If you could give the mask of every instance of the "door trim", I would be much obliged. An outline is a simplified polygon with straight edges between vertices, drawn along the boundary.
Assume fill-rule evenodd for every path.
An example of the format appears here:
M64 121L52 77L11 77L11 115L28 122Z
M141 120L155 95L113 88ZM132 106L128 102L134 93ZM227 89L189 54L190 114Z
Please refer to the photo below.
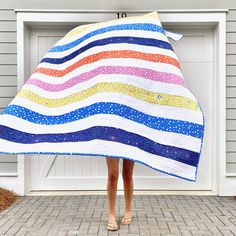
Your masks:
M230 187L223 186L227 183L226 174L226 137L225 133L226 127L226 96L225 92L226 84L225 78L226 72L225 68L226 62L225 58L226 38L226 14L227 10L212 10L207 9L199 11L189 10L176 11L172 10L158 11L162 23L166 23L176 25L189 25L210 26L215 28L215 61L214 74L216 98L215 104L217 104L214 114L216 118L216 136L214 141L212 174L213 174L212 181L212 193L223 195L227 194ZM70 25L74 24L75 26L79 23L84 23L104 21L116 18L119 11L82 11L68 10L64 11L56 10L18 10L17 11L17 91L19 92L28 76L28 65L27 61L28 56L29 29L35 25ZM18 156L18 177L19 195L26 195L31 191L30 186L30 159L22 154ZM124 11L128 16L137 15L137 13L147 13L152 11Z

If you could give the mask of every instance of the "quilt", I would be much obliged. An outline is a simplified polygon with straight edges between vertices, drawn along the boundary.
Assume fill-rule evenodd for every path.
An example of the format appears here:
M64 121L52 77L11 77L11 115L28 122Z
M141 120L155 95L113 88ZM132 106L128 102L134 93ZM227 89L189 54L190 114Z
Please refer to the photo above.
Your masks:
M184 78L179 60L169 40L171 32L164 30L157 12L150 12L140 16L131 16L124 18L76 26L53 45L43 57L33 72L13 99L0 114L0 154L56 154L118 158L129 159L147 166L157 171L190 181L196 181L204 135L204 115L196 96L190 90Z

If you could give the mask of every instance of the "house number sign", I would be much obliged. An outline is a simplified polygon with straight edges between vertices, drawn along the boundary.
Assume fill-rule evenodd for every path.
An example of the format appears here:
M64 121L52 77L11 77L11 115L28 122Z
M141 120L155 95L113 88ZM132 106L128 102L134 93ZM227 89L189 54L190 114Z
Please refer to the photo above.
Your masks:
M127 13L121 12L123 13L117 13L117 18L120 19L118 18L123 18L127 17Z

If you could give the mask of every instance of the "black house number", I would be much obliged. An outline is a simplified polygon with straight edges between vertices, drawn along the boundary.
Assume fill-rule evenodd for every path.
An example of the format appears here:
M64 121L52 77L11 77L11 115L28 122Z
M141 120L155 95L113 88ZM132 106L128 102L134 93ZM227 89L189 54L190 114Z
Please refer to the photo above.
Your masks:
M120 19L118 18L123 18L127 17L127 13L117 13L117 18Z

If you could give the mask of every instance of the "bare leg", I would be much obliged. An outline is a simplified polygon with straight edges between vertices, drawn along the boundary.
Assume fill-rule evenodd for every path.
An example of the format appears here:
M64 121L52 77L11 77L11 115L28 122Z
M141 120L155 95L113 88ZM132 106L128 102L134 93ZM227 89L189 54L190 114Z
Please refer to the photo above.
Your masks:
M124 187L125 203L125 217L130 217L132 216L131 209L132 205L133 189L134 186L133 181L133 170L135 162L131 160L127 160L123 159L123 169L122 174Z
M107 189L108 199L109 217L109 221L111 222L115 222L116 217L115 214L116 203L117 187L118 180L119 174L119 158L115 158L107 157L106 159L108 170L108 176Z

